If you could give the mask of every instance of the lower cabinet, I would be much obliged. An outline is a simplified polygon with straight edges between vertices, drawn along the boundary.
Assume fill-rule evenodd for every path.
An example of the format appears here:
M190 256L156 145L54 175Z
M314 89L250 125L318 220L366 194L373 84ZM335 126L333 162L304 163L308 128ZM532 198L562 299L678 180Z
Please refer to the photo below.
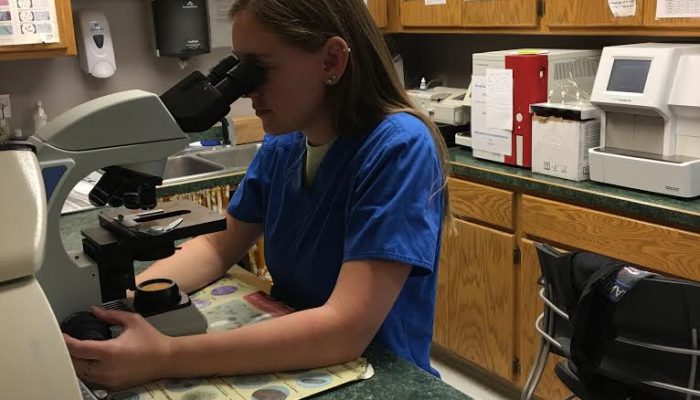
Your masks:
M667 275L700 281L700 232L683 230L565 203L469 182L452 179L449 185L453 208L462 219L456 220L456 234L447 237L443 243L439 269L434 342L478 367L510 382L514 387L521 388L528 377L540 339L534 327L536 318L543 312L543 304L539 296L540 268L534 241L546 242L565 250L583 250L598 253ZM536 394L539 399L552 400L566 398L570 393L554 374L554 365L562 359L551 355ZM512 225L506 211L511 210L514 217Z
M469 222L457 220L455 234L447 237L443 245L440 259L435 341L447 349L497 375L508 380L513 378L515 308L515 271L513 259L513 250L515 246L515 235Z

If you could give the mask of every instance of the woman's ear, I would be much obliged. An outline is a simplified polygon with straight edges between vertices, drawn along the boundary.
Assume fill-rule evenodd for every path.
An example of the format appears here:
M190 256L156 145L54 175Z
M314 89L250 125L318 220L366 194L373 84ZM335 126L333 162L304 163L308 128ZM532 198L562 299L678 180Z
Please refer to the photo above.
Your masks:
M324 76L324 82L329 85L335 85L342 77L347 67L351 50L346 41L342 38L338 36L333 36L327 40L323 48Z

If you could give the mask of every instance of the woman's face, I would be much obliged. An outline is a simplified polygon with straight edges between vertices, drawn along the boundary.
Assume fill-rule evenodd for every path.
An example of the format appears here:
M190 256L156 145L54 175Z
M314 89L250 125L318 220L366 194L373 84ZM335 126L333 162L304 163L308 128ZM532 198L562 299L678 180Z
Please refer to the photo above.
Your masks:
M265 82L249 95L257 116L261 118L265 132L272 134L280 134L311 127L320 122L327 111L324 102L326 87L324 81L328 78L322 51L312 53L285 44L274 34L265 30L253 14L244 10L235 15L233 22L232 36L233 52L237 57L254 56L265 71Z

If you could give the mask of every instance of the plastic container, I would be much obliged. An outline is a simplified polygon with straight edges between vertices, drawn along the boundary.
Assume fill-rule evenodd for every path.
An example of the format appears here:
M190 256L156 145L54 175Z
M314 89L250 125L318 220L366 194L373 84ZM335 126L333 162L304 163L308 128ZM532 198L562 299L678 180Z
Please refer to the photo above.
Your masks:
M48 118L43 108L42 102L38 100L37 104L37 108L35 113L33 117L34 123L34 133L36 134L47 122Z

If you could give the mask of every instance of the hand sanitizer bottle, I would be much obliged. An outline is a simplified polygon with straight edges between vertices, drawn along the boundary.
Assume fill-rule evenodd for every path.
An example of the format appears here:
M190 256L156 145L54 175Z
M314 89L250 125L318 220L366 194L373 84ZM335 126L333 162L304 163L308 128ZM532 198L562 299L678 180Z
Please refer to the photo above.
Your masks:
M38 100L37 105L37 109L33 117L35 130L34 131L35 135L47 122L47 116L43 108L42 102Z

